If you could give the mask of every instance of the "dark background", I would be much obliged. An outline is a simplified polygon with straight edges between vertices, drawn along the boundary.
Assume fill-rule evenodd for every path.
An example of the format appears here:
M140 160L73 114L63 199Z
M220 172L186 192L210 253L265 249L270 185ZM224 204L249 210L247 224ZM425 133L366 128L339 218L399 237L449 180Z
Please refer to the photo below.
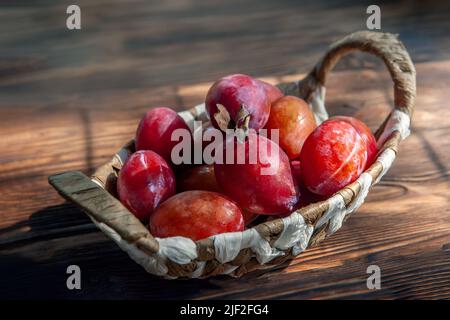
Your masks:
M0 1L0 297L7 298L266 298L449 298L450 288L448 173L449 153L446 90L449 84L450 1L299 1L291 0L209 1L175 0L156 1L80 0L75 2L82 11L82 31L68 31L65 25L66 7L74 1ZM381 6L382 31L399 33L418 68L419 93L423 92L413 136L405 144L405 152L384 183L374 189L373 194L355 217L321 247L309 251L288 266L262 275L250 275L238 280L221 277L205 280L181 281L165 281L147 274L94 227L81 211L63 201L47 184L47 175L66 170L81 170L88 173L105 161L132 136L140 115L151 106L168 105L180 110L195 103L181 93L185 86L211 82L224 75L238 72L260 77L276 77L308 72L332 42L351 32L366 28L366 8L370 3ZM334 90L331 112L355 113L364 95L376 97L366 105L391 103L391 89L384 66L379 60L365 55L349 55L336 68L344 73L332 83L337 88L343 79L353 85ZM387 274L381 291L368 291L365 286L366 268L371 262L382 265ZM65 288L66 268L71 263L82 267L82 291L70 291ZM373 114L360 115L373 127ZM354 101L342 98L344 92L351 93ZM393 207L399 208L390 218L386 213ZM372 71L354 79L361 69ZM373 93L374 84L382 89ZM429 198L421 196L435 191ZM194 97L200 103L202 94Z

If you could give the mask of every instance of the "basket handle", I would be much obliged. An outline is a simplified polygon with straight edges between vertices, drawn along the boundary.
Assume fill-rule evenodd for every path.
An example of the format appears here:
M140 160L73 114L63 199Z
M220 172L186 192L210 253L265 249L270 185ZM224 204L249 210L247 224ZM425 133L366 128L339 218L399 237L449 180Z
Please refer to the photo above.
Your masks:
M410 118L414 108L414 103L416 92L416 71L407 50L398 38L398 36L390 33L385 33L365 31L360 31L351 34L332 44L323 58L318 62L313 70L308 74L306 78L299 82L299 95L309 102L312 93L321 86L325 85L327 75L334 67L341 57L352 51L358 50L372 54L381 58L387 66L394 84L394 100L396 109L405 112Z
M151 254L157 252L159 248L159 243L153 237L142 223L133 215L114 197L85 175L77 171L71 171L53 175L49 177L49 183L66 199L71 201L84 211L97 223L103 223L119 234L121 238L130 243L134 243L141 249Z

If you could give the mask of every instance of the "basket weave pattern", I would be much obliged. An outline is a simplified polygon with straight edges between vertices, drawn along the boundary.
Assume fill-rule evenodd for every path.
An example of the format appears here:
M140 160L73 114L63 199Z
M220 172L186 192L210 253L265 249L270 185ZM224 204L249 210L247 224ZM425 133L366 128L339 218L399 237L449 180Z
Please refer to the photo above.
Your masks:
M302 81L280 84L279 88L287 95L299 96L309 103L319 123L328 117L325 107L325 87L326 77L343 55L355 50L359 50L373 54L381 58L387 66L394 84L395 108L376 132L379 148L379 153L375 162L354 182L344 188L328 199L299 209L286 218L265 222L242 232L222 234L195 242L187 238L177 237L162 239L154 238L145 226L139 221L114 197L117 175L126 159L134 150L134 141L129 141L109 162L97 169L90 180L79 172L71 172L55 175L49 178L51 184L66 198L72 201L84 210L97 226L150 273L170 278L186 277L201 278L219 274L227 274L237 277L256 269L269 268L278 265L299 254L308 248L318 245L321 241L338 230L346 219L357 210L364 200L371 186L379 181L392 164L398 151L399 142L409 135L410 118L413 110L416 90L416 78L414 66L405 48L394 34L361 31L352 34L333 44L312 71ZM195 120L204 121L208 120L203 104L179 114L190 124Z

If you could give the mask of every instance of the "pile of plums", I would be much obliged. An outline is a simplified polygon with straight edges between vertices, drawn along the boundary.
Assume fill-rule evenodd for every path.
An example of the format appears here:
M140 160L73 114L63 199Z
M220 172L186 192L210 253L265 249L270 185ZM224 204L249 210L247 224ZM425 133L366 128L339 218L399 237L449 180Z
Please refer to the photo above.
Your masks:
M178 129L186 130L195 139L185 121L172 109L165 107L154 108L147 112L140 122L135 137L136 152L130 156L119 173L117 187L120 200L136 217L146 224L153 235L159 237L182 236L197 240L225 232L241 231L258 217L282 217L301 207L317 201L323 200L357 179L360 174L374 162L377 152L376 141L369 128L363 122L351 117L333 117L317 126L314 115L305 101L295 96L286 96L275 86L242 74L235 74L220 79L209 89L205 102L210 121L202 127L202 134L212 130L220 132L218 145L223 157L228 151L232 151L233 161L216 161L212 164L175 164L172 160L172 151L179 141L174 141L172 134ZM262 172L276 162L273 171L269 174ZM201 148L206 148L210 143L202 141ZM244 135L228 134L240 130ZM273 139L272 132L278 132L277 139ZM251 157L251 150L255 150L256 157ZM236 159L239 153L242 157L243 162ZM264 136L261 129L267 129Z

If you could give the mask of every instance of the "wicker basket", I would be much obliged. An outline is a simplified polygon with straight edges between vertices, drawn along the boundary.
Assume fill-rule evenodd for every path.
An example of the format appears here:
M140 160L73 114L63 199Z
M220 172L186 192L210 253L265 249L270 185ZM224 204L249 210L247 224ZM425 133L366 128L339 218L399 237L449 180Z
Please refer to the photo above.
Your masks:
M379 181L394 161L400 141L408 136L411 115L413 110L416 90L415 68L405 48L394 34L361 31L352 34L333 44L325 55L305 79L297 82L280 84L279 88L286 94L299 96L308 101L319 122L328 117L324 105L325 81L327 75L341 57L351 51L358 50L374 54L384 60L394 83L395 108L380 127L375 134L379 145L379 151L376 162L361 175L358 180L345 187L327 200L309 205L294 212L288 217L265 222L242 232L225 233L195 242L183 237L176 237L161 239L153 237L145 226L132 215L115 197L115 190L117 175L127 157L133 152L134 142L130 141L106 164L101 167L89 178L79 172L67 172L49 177L49 182L64 197L83 209L98 227L150 273L169 278L201 278L221 274L227 274L237 277L253 270L273 267L282 263L318 243L339 229L344 221L361 205L371 186ZM190 110L179 113L188 122L198 120L207 121L204 105L200 105Z

